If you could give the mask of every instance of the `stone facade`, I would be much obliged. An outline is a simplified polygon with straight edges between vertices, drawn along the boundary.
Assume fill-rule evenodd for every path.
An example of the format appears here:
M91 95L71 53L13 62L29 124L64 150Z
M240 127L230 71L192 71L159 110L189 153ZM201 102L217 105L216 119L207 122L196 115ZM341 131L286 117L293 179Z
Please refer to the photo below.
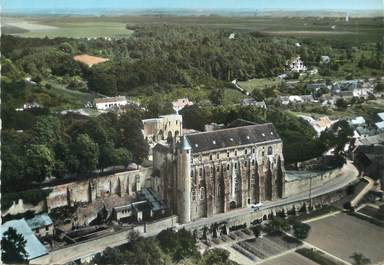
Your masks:
M158 118L148 119L143 120L143 135L148 144L151 145L155 143L167 141L169 137L176 138L182 135L182 116L177 114L171 114L169 115L163 115Z
M186 223L204 217L209 217L216 214L226 212L236 208L242 208L254 203L271 200L275 200L284 196L285 169L283 165L282 142L272 124L261 124L193 134L182 137L177 146L167 146L158 144L154 149L154 173L158 179L158 183L162 198L171 210L178 214L180 223Z

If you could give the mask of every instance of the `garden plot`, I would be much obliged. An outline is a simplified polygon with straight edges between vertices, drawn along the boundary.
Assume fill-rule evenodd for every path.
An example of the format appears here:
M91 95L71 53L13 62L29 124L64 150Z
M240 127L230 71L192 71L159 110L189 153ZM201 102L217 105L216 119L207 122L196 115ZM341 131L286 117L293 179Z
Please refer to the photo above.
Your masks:
M353 262L350 257L355 252L360 253L369 258L373 264L384 262L384 241L382 240L384 237L384 229L378 226L346 214L342 213L307 223L312 227L308 237L305 241L329 253L349 262ZM356 240L357 237L360 240Z

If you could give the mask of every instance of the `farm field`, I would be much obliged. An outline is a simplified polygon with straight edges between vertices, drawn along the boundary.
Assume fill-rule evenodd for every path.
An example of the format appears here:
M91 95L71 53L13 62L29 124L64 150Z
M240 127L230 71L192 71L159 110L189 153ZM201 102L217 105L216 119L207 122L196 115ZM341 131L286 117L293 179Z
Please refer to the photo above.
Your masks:
M50 38L61 37L82 38L109 37L113 38L128 37L134 32L125 28L125 24L120 22L100 22L95 19L94 21L75 22L55 21L42 21L34 19L29 20L19 19L13 19L9 20L5 19L4 24L12 27L15 29L23 29L13 34L22 37L46 37Z
M127 30L124 26L133 27L139 25L162 24L192 25L205 27L218 28L240 32L258 31L261 34L276 36L319 38L326 38L337 39L356 41L356 34L366 39L379 40L383 33L383 22L378 18L354 18L347 24L343 17L330 18L298 17L249 17L245 16L235 17L213 16L166 16L148 15L144 16L132 15L120 16L84 17L69 16L25 17L7 17L3 18L3 23L6 24L11 20L11 25L16 35L28 37L72 37L76 38L83 37L127 37L131 35L132 31ZM17 28L29 30L29 32L18 32Z
M348 262L352 261L350 257L354 252L361 253L371 260L373 264L379 263L384 261L384 242L381 240L384 236L384 229L365 221L341 213L336 215L310 222L311 230L308 237L305 241ZM355 238L359 238L359 240L352 240Z

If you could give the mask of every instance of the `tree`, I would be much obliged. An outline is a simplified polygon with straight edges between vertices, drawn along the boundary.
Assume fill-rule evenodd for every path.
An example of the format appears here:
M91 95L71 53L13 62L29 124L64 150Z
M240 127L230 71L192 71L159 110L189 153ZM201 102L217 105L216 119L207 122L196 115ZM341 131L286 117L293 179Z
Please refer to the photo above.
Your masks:
M128 254L128 264L143 265L151 265L155 264L162 265L167 265L171 263L169 257L163 253L158 243L155 239L149 239L139 238L138 240L134 241L132 246ZM127 264L127 261L123 262Z
M347 108L348 107L348 103L342 98L338 98L340 99L337 99L335 104L338 109L343 110Z
M260 237L262 230L261 226L259 225L252 227L252 231L254 235L256 238Z
M115 150L115 163L113 164L120 165L124 165L126 168L131 160L132 161L133 156L132 155L132 154L128 149L124 148L118 148L116 149Z
M119 141L120 146L125 148L131 151L133 155L133 160L137 163L141 163L147 158L149 149L148 145L144 139L142 132L143 125L141 120L139 116L134 113L127 112L122 114L118 122L118 128L120 132L120 136Z
M294 221L293 228L295 237L299 239L306 239L310 230L311 227L308 224L296 221L295 223Z
M363 254L359 253L355 253L349 258L353 259L353 264L356 265L364 265L371 264L371 260L370 259L365 257Z
M195 247L196 241L193 235L189 231L182 229L177 232L171 229L161 231L158 235L157 238L163 251L171 256L175 261L179 261L185 258L199 256Z
M206 252L203 255L201 264L204 265L213 265L229 264L229 254L230 254L227 250L221 249L211 249Z
M335 154L339 154L344 150L345 144L347 144L350 140L350 139L353 135L353 130L350 126L348 122L345 120L340 120L332 125L331 127L322 132L319 139L323 146L325 146L327 150L328 149L335 148Z
M263 101L265 97L265 96L262 90L258 88L256 88L252 90L251 95L255 100L259 101Z
M79 134L76 138L76 139L72 146L72 151L76 156L77 159L79 163L78 172L80 173L84 173L89 172L97 168L99 153L99 148L98 144L93 141L89 136L88 134Z
M287 220L284 219L279 217L275 217L267 226L267 228L268 232L272 234L274 233L278 233L284 231L288 231L290 227L290 226Z
M55 162L54 155L48 147L44 145L30 145L27 151L26 155L27 159L26 158L27 164L26 173L35 181L42 182L46 177L51 177Z
M384 83L380 83L376 84L376 85L374 89L375 92L383 92L384 90Z
M7 264L14 264L27 263L28 254L25 249L26 241L23 236L23 235L17 233L16 229L9 227L9 229L3 233L3 236L1 240L2 256L2 261Z
M33 135L33 139L35 143L44 144L48 146L52 146L58 142L63 138L63 127L58 117L52 116L47 116L45 115L43 116L38 117L32 129Z
M215 105L219 105L223 104L224 100L224 96L225 92L223 88L214 88L209 94L209 100Z

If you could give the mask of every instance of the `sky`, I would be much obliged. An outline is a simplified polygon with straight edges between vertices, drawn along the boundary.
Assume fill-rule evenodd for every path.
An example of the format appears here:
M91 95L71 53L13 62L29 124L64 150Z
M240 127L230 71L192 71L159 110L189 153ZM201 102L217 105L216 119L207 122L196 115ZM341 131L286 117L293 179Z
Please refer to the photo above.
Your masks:
M89 9L123 9L127 10L132 9L161 9L174 8L197 9L247 9L251 10L272 9L299 10L377 10L383 9L383 0L2 0L2 10L6 12L8 10L49 9L76 9L80 10Z

